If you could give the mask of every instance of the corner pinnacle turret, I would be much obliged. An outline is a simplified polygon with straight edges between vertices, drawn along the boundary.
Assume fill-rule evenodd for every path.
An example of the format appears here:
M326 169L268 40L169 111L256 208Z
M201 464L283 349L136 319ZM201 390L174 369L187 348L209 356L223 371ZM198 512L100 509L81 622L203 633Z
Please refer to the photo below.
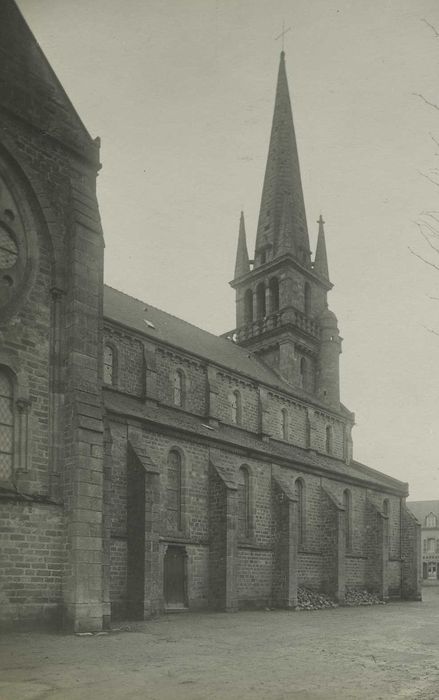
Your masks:
M309 241L297 148L285 64L285 53L281 52L273 120L261 202L256 242L255 264L264 259L277 257L288 251L293 254L302 265L310 266L310 258Z
M235 269L235 279L250 272L250 266L247 246L244 216L244 214L241 210L237 251Z
M318 237L315 258L313 268L316 275L325 281L329 281L329 274L327 257L324 228L324 221L321 214L318 221L319 226Z

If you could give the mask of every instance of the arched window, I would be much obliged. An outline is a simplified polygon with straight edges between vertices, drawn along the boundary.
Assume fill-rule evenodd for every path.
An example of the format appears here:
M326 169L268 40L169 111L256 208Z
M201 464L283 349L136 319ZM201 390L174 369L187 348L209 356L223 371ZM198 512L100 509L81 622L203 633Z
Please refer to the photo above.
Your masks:
M108 385L114 385L116 380L115 361L116 360L114 347L106 343L104 347L103 366L103 375L104 383Z
M352 516L351 509L351 492L346 488L343 494L344 517L345 541L346 551L350 551L352 547L352 529L351 520Z
M244 300L244 314L246 323L251 323L253 320L253 293L251 289L247 289L245 293Z
M260 283L256 289L256 300L257 318L260 319L266 317L266 300L265 287L264 283Z
M239 468L238 483L238 534L241 539L249 539L250 535L250 482L248 469L244 467Z
M326 441L325 448L326 446L326 451L328 454L332 454L333 450L333 433L332 426L328 425L327 427L326 425Z
M241 405L241 397L239 391L235 390L230 397L231 417L231 421L233 424L240 425L242 416Z
M308 369L308 363L306 358L305 357L301 357L300 362L300 384L303 389L307 389Z
M437 528L437 517L431 512L426 516L425 521L425 527L428 528Z
M7 481L11 479L13 472L14 442L14 421L13 398L13 388L12 383L7 375L4 371L0 371L0 481Z
M184 407L185 393L185 376L181 370L177 370L174 374L173 381L173 397L174 405L180 407Z
M304 288L304 310L306 315L310 315L311 311L311 288L310 284L306 281Z
M297 532L298 546L300 547L304 545L305 537L305 485L302 479L298 478L295 483L296 494L297 502Z
M281 412L281 427L282 439L284 440L288 440L289 434L289 417L287 409L283 408Z
M168 457L167 480L167 516L168 530L173 531L181 531L182 527L182 513L181 502L182 480L182 466L180 453L176 450L170 450Z
M306 447L309 448L311 447L311 423L308 413L306 417L305 430L305 435Z
M270 279L269 286L270 313L276 313L279 309L279 284L277 279L278 278L274 277Z

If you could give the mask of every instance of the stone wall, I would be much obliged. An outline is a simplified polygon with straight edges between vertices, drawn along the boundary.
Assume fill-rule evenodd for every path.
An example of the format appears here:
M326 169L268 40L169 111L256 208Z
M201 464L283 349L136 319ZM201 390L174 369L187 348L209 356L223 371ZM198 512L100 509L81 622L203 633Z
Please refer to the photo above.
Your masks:
M240 414L239 427L258 436L262 433L276 440L283 441L302 448L310 447L320 453L327 454L326 434L327 425L332 427L332 446L330 455L340 460L345 459L345 422L321 410L309 410L305 402L295 401L285 395L267 390L251 380L247 381L238 375L228 374L219 369L215 370L215 413L214 418L226 424L232 424L232 396L234 392L239 392ZM146 390L146 396L166 406L174 407L174 374L179 371L184 379L184 396L181 409L190 414L207 417L209 412L208 397L208 373L206 364L189 355L176 352L149 340L146 356L140 340L128 331L119 328L107 321L105 329L105 342L110 343L115 352L114 388L127 395L142 397ZM287 412L286 435L283 434L282 410ZM152 368L154 381L148 384L145 378Z
M189 606L193 609L207 607L225 609L232 589L236 591L236 604L242 607L269 606L277 601L291 599L291 588L285 599L285 577L297 577L297 584L316 590L325 590L343 602L345 588L368 588L383 595L387 589L393 595L400 594L400 562L388 554L400 548L399 529L390 525L388 541L384 537L383 518L374 502L383 504L385 498L391 502L389 521L393 523L400 503L394 495L382 493L332 479L325 479L298 469L276 466L226 450L210 449L204 444L150 430L136 429L148 458L157 471L157 484L161 494L158 507L160 539L165 543L184 545L187 556L187 585ZM113 611L123 610L128 575L127 544L127 446L132 429L129 424L114 420L111 424L112 452L112 580ZM168 456L174 448L182 457L181 502L181 531L168 530L166 514ZM249 536L243 540L238 530L236 490L239 478L239 468L245 466L249 475ZM302 542L298 541L298 521L291 521L290 506L286 506L285 493L295 495L298 478L302 484L302 518ZM351 514L350 527L350 546L347 550L344 520L343 494L347 487L350 493ZM295 562L291 570L292 543L286 538L288 527L297 539ZM279 494L273 484L273 473L279 474L286 491Z
M184 380L182 407L191 414L206 415L207 379L205 370L200 363L194 358L177 353L171 349L157 348L155 354L157 378L157 394L159 401L166 405L174 406L174 388L173 384L174 376L178 370L182 373Z
M350 589L365 589L367 586L367 572L368 560L366 556L346 555L346 587Z
M103 242L96 196L96 174L99 167L99 145L88 135L13 2L6 0L0 5L0 44L2 48L0 71L0 173L2 197L7 192L11 202L7 209L0 207L2 217L7 214L17 242L17 264L9 274L10 300L3 293L0 302L0 366L5 367L13 378L16 439L14 445L14 468L1 485L13 492L17 490L38 503L42 498L64 504L64 535L68 543L62 592L64 621L74 629L89 628L101 629L103 620L102 477L103 457L101 383L102 340ZM38 580L26 583L30 595L30 583L38 590Z
M238 550L237 585L239 605L241 608L258 607L269 607L272 597L272 587L273 555L271 551L258 550L253 548L240 546Z
M111 541L111 557L110 580L111 610L112 619L119 619L127 616L127 541L126 537L122 539L113 537Z
M209 565L208 569L209 583L209 608L221 610L226 608L227 568L227 487L212 464L211 464L209 483L209 527L210 531L209 542Z
M107 326L104 333L104 344L109 344L113 351L114 355L114 365L113 388L130 395L140 397L144 395L145 391L145 383L144 352L142 343L133 335Z
M402 539L401 544L402 574L401 578L402 582L401 596L405 599L421 600L421 582L422 578L421 563L421 527L417 520L403 503L401 510L401 519Z
M323 590L322 589L324 575L323 568L323 555L320 551L315 553L299 551L298 558L298 584L317 591Z
M36 624L53 624L60 625L62 620L62 582L66 561L66 544L63 512L59 506L18 500L1 500L0 505L0 547L1 555L0 578L0 595L2 626L28 626Z

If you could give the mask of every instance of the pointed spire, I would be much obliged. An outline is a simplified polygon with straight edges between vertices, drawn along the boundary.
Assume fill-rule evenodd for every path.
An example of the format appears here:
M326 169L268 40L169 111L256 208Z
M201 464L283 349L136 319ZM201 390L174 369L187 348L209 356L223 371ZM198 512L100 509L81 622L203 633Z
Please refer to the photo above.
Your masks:
M293 245L302 263L309 264L309 243L304 202L297 149L285 64L285 53L281 52L273 120L260 211L256 243L256 252L271 245L274 258L279 254L280 229L285 205L285 198L289 199L289 234L293 240Z
M321 214L318 221L319 227L317 244L313 270L322 279L329 280L329 275L324 228L324 221Z
M247 246L244 216L244 214L241 210L237 251L235 269L235 279L244 275L250 272L250 266Z
M280 256L287 253L295 254L294 240L292 226L292 220L293 222L291 203L289 197L285 195L283 205L281 218L280 222L279 237L277 251Z

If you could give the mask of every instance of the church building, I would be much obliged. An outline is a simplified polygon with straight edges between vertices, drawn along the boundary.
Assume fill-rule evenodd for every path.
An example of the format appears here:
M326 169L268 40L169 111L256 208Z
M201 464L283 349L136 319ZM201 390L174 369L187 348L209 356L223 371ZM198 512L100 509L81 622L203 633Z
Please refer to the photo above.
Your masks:
M432 501L408 501L407 505L410 511L414 514L421 526L422 575L423 585L430 584L439 585L439 500Z
M409 486L353 459L351 432L355 416L340 402L339 381L340 336L336 317L327 305L330 282L323 218L319 218L316 254L311 254L284 54L280 58L270 141L253 259L249 259L244 218L241 213L232 286L236 293L236 328L219 337L103 284L104 241L96 196L96 177L100 168L99 139L91 138L48 63L13 0L1 0L0 11L0 618L3 625L58 624L75 631L94 631L109 627L112 618L140 620L172 610L234 610L253 607L295 608L300 585L331 596L342 606L348 589L366 589L382 598L420 599L420 527L405 505Z

